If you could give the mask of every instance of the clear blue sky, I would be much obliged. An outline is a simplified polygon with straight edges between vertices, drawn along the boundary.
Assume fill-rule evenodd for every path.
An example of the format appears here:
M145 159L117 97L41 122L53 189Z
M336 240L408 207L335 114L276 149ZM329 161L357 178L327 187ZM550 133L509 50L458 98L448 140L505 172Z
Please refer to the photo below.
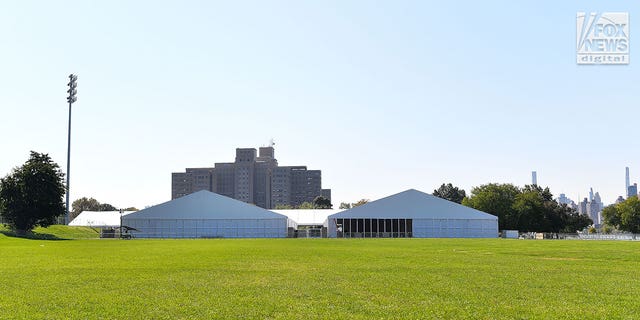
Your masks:
M466 189L490 182L529 183L531 170L537 170L539 183L577 200L594 187L608 204L624 192L624 166L630 166L632 182L640 181L639 112L638 94L640 53L635 54L635 35L640 35L640 5L634 1L484 1L480 2L374 1L10 1L0 3L0 122L0 176L26 161L30 150L48 153L66 169L67 106L65 98L68 73L79 74L78 100L73 109L71 199L87 196L118 206L142 207L170 200L171 172L233 160L236 147L260 147L274 137L280 165L303 165L323 171L323 186L333 190L334 205L364 198L375 199L410 188L431 192L445 181ZM630 66L580 66L575 63L576 11L629 11L631 29Z

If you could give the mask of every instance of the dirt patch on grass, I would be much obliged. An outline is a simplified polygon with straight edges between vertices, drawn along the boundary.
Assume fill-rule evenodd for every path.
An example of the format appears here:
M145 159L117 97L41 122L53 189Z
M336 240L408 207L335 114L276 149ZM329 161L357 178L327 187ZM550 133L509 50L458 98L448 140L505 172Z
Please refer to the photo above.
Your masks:
M586 259L578 258L571 258L553 257L543 257L539 259L545 260L560 261L581 261Z

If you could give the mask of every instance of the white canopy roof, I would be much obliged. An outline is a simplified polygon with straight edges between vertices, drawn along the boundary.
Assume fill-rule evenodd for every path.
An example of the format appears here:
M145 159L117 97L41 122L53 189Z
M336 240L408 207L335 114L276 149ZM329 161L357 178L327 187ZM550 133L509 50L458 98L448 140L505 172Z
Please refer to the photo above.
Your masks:
M287 219L284 216L253 205L211 192L204 190L203 190L130 214L123 219L125 221L131 219Z
M452 202L435 196L418 191L414 189L410 189L403 192L396 194L329 216L329 218L401 218L424 219L484 219L497 220L496 216Z
M69 223L69 226L79 226L102 227L120 227L120 219L121 215L119 211L83 211L75 218ZM124 211L122 215L123 216L127 215L135 211Z
M344 211L343 209L283 209L281 210L271 210L273 212L287 216L290 219L294 221L299 225L322 225L326 221L328 216L334 214Z

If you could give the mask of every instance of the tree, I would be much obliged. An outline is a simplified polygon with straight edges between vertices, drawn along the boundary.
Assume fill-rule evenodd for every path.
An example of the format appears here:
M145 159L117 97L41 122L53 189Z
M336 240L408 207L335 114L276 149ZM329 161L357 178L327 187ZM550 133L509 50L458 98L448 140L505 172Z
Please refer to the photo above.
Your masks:
M462 201L466 196L465 190L454 187L451 183L445 184L443 183L438 189L434 190L433 195L459 204L463 202Z
M313 200L313 204L314 208L319 209L331 209L332 207L331 201L330 200L326 198L321 196L318 196Z
M588 226L593 224L593 221L585 214L580 214L579 212L565 204L560 205L558 210L563 211L562 216L564 220L564 227L559 231L569 233L574 233L580 230L582 230Z
M534 191L526 191L520 193L515 196L515 200L512 205L511 222L513 224L505 225L510 229L514 229L526 232L538 231L539 232L551 232L549 224L545 217L545 209L544 202L539 195L539 194Z
M107 203L102 203L104 204L100 204L98 212L99 211L118 211L118 209L111 205Z
M513 207L516 197L520 192L519 188L511 184L501 184L491 183L472 188L471 192L471 196L463 199L462 204L469 207L497 216L500 230L516 229L513 227L517 225L519 217L515 217Z
M640 201L637 196L631 196L626 200L618 204L618 212L620 213L621 225L624 231L628 231L634 233L640 233Z
M615 203L604 208L601 213L602 216L605 224L614 227L618 229L621 229L621 221L620 214L618 211L617 206Z
M118 211L118 209L112 205L107 203L101 203L93 198L88 198L84 197L74 201L72 204L72 210L70 213L70 220L74 219L83 211ZM136 210L131 210L123 209L126 211L138 211Z
M369 199L363 199L365 198L361 199L357 202L356 203L352 203L352 208L356 208L355 207L363 205L369 202Z
M351 209L351 204L349 203L342 202L339 207L339 209Z
M122 210L125 211L138 211L140 210L135 207L129 207Z
M607 225L613 226L620 230L635 233L640 233L640 201L637 196L632 196L622 202L604 208L602 215Z
M275 207L276 210L290 209L294 209L294 207L288 204L277 204Z
M358 206L360 206L369 202L369 199L364 199L364 198L354 203L350 203L342 202L339 207L339 209L349 209L354 208Z
M100 211L100 203L96 199L83 197L72 202L72 210L70 213L70 221L74 219L83 211Z
M65 213L65 205L63 199L66 189L63 183L64 176L59 167L48 155L31 151L30 157L23 166L13 169L11 173L0 180L0 210L4 219L17 234L24 234L37 226L45 227L55 223L57 217Z
M472 189L472 196L464 199L462 204L498 216L500 230L516 229L521 231L552 232L575 232L593 223L586 215L582 215L573 209L554 200L549 188L543 188L537 185L527 185L521 189L510 184L488 184Z
M314 207L313 203L309 202L303 202L303 203L296 207L296 209L314 209Z

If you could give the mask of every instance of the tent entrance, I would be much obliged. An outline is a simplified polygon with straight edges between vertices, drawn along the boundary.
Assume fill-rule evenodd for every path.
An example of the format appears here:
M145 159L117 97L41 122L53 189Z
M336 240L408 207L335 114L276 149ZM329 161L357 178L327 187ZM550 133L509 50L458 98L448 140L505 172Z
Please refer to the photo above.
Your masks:
M409 238L413 237L413 232L412 219L368 219L364 218L354 219L336 219L337 235L338 238Z

